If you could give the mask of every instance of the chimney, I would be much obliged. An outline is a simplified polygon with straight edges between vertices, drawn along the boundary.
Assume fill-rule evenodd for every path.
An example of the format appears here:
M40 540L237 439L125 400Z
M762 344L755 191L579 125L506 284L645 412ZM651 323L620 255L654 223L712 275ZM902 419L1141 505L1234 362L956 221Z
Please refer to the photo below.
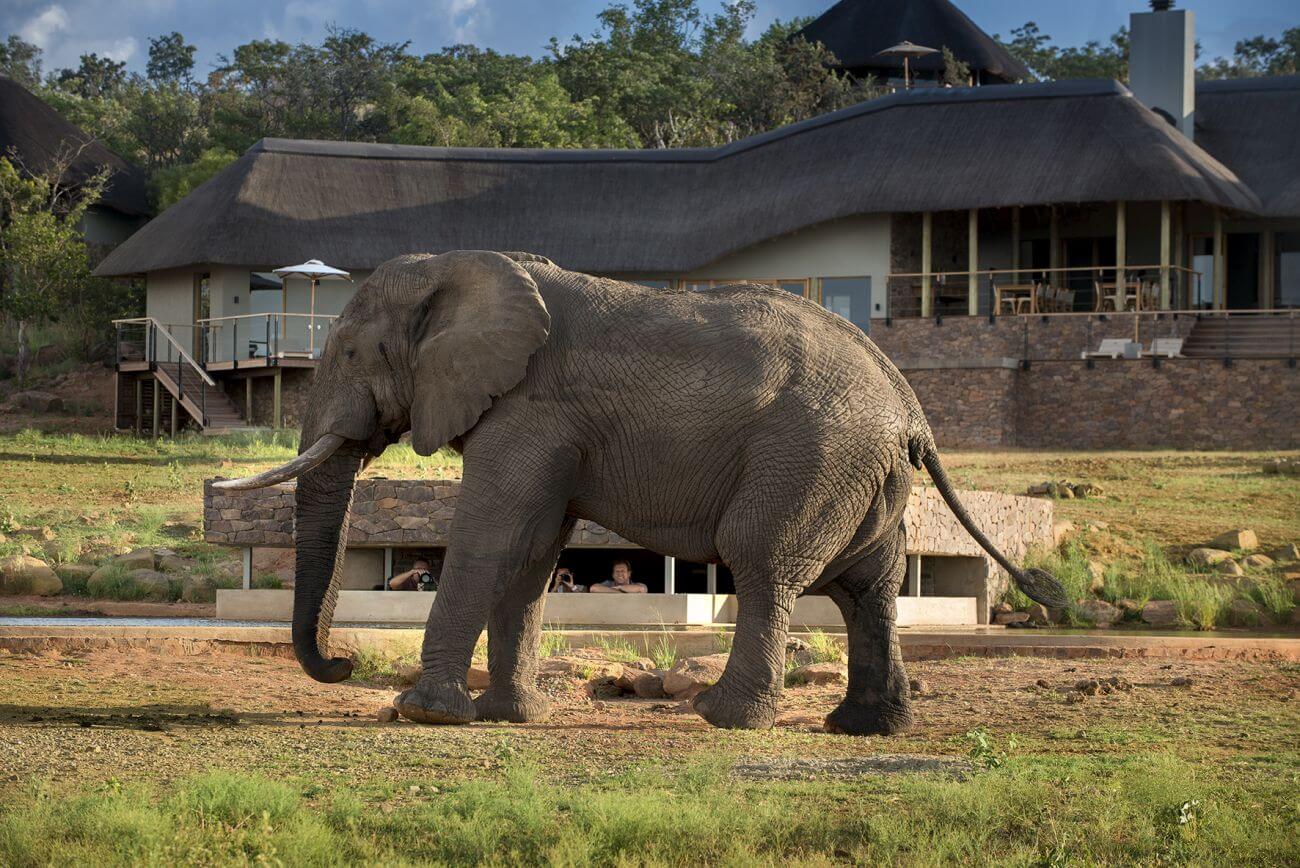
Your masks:
M1194 133L1194 72L1195 52L1194 13L1188 10L1173 10L1173 0L1151 0L1151 12L1130 14L1129 88L1142 103L1171 120L1186 137L1192 140Z

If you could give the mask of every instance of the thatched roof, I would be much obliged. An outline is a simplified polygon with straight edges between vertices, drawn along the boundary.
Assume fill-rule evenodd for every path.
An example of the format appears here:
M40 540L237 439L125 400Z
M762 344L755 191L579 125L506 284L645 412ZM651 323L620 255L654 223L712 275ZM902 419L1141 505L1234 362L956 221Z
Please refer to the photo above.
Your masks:
M9 77L0 75L0 156L8 156L13 148L30 170L43 172L63 151L76 149L89 142L69 168L73 182L82 181L106 166L114 171L108 188L101 199L101 205L132 216L148 214L150 209L143 173L61 116L50 106Z
M901 76L903 65L902 57L882 57L877 53L895 44L906 41L938 50L947 47L975 73L984 72L986 77L1008 83L1031 79L1029 71L1005 49L948 0L842 0L798 32L810 42L821 42L834 53L842 68L853 71L894 70ZM909 60L911 70L937 71L943 68L942 53Z
M99 274L118 275L200 263L269 266L315 257L347 269L366 269L401 253L458 249L529 249L572 269L610 273L668 273L688 271L761 241L850 215L1084 202L1192 200L1253 212L1260 202L1235 176L1113 82L1093 81L899 93L715 149L582 151L576 150L453 149L312 141L264 140L118 247L98 268Z
M1279 77L1199 82L1196 89L1195 134L1197 143L1221 160L1257 193L1262 202L1261 214L1274 217L1300 217L1300 75Z

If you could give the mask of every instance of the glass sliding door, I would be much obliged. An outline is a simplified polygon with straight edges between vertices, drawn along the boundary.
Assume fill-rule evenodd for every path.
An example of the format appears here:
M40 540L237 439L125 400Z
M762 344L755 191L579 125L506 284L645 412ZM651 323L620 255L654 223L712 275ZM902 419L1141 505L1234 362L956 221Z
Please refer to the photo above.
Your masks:
M821 302L826 309L841 316L860 328L865 332L869 332L871 311L871 277L824 277L820 279Z
M1275 237L1275 255L1274 260L1275 292L1273 306L1279 308L1289 308L1300 307L1300 232L1278 232Z

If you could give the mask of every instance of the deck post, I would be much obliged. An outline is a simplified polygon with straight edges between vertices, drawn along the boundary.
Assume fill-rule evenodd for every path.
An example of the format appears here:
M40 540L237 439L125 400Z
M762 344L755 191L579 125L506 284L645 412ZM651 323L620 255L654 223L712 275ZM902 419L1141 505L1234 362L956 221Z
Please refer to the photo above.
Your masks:
M933 234L932 213L927 211L922 214L921 285L921 316L926 317L932 316L931 270L932 266L932 238Z
M1171 208L1168 200L1162 200L1161 205L1160 265L1160 290L1159 305L1161 310L1171 310L1171 279L1170 268L1171 246Z
M1115 213L1115 230L1116 234L1115 249L1117 309L1125 307L1123 301L1126 295L1126 210L1124 201L1117 201ZM1140 299L1135 301L1135 307L1140 306Z
M973 208L969 210L968 221L968 315L973 316L978 315L979 309L978 286L978 269L979 265L978 246L978 209Z
M178 405L173 395L170 400L170 436L175 439L178 429Z
M1049 268L1052 274L1052 280L1057 281L1056 270L1059 266L1060 258L1060 246L1059 215L1056 205L1051 205L1050 210L1049 239Z
M161 391L159 387L160 384L155 380L152 396L151 409L152 431L152 436L155 440L159 437L161 430L160 422L161 406Z
M274 373L273 380L273 427L279 430L282 426L282 370L277 366Z
M143 433L143 378L137 377L135 380L135 417L134 428L137 435Z
M1226 309L1226 276L1224 268L1225 242L1221 208L1214 207L1213 263L1213 308L1217 310Z
M393 574L394 556L394 551L392 547L385 547L383 550L383 567L382 586L384 590L390 590L390 580Z
M1276 254L1275 249L1275 229L1265 229L1261 234L1261 253L1260 274L1261 278L1260 307L1266 309L1270 309L1276 306L1275 296L1276 276L1274 271Z
M671 556L664 556L664 594L675 594L675 558Z
M717 593L717 564L706 564L706 592L711 595Z
M1175 207L1171 207L1172 215L1171 227L1172 241L1172 262L1180 267L1188 264L1184 258L1183 228L1184 222L1184 205L1180 202ZM1177 291L1178 298L1171 299L1171 305L1174 309L1191 307L1191 282L1193 278L1190 272L1184 271L1180 275L1179 281L1180 285Z
M245 378L245 422L249 427L253 427L253 378L249 376Z
M1020 267L1021 210L1020 206L1013 206L1011 213L1011 269L1015 275L1012 282L1022 283L1019 273Z
M920 555L906 555L907 581L907 595L913 597L917 597L921 596L921 559Z
M250 590L251 586L253 569L253 551L252 547L244 547L241 552L242 572L242 586L244 590Z

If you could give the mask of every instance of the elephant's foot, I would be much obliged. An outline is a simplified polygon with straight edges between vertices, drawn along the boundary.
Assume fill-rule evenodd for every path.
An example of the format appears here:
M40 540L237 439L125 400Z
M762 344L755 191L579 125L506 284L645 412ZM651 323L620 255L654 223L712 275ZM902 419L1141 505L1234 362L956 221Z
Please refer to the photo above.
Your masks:
M544 720L548 716L551 704L540 691L532 688L498 688L492 687L481 694L473 701L477 720L501 721L515 723L524 723Z
M416 686L401 693L394 702L394 706L402 716L414 722L433 724L463 724L471 722L476 718L475 707L464 684L448 682L437 683L428 681L427 677L421 679Z
M770 729L775 721L776 697L769 699L753 696L738 696L720 683L701 692L691 700L691 706L700 716L716 727L734 729Z
M864 736L869 735L894 735L904 733L912 727L913 718L907 702L882 703L868 706L846 699L824 719L824 731L832 733Z

